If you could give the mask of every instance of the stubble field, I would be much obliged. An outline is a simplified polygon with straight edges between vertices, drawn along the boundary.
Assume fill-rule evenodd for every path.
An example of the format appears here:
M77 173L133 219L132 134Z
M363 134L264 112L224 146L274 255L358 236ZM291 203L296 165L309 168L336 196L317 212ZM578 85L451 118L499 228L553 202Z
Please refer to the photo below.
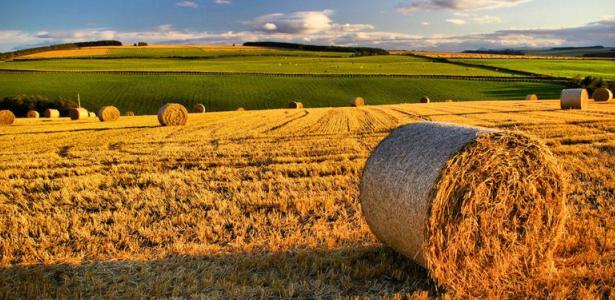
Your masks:
M443 296L447 292L434 286L423 269L379 243L370 232L361 215L358 194L361 172L370 152L391 130L402 124L430 120L522 131L542 139L565 167L570 179L568 222L561 242L556 250L557 273L544 282L536 282L527 289L542 291L535 297L614 297L615 271L615 105L592 103L587 111L560 111L558 101L507 101L393 105L356 108L333 108L232 112L191 115L188 126L177 128L159 128L155 116L123 117L118 122L19 120L13 126L0 128L0 298L133 297L275 298L301 298Z

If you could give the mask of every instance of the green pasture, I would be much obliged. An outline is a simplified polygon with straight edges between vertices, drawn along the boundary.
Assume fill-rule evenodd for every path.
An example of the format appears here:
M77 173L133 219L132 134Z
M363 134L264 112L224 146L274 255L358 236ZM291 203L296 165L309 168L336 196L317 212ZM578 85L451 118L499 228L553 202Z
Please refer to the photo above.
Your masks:
M458 61L466 63L476 64L499 68L504 68L513 70L522 71L551 76L560 77L573 78L577 76L586 77L586 76L601 77L605 79L615 79L615 60L561 60L539 59L453 59L450 61Z

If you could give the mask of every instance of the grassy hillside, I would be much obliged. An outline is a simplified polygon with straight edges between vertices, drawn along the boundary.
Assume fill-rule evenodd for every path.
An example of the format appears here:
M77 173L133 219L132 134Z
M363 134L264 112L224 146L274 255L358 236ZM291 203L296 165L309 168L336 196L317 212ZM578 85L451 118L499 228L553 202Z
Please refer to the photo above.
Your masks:
M572 78L578 75L583 77L588 76L601 77L605 79L615 79L615 60L555 60L533 59L454 59L451 61L459 61L467 63L477 64L495 67L528 72L552 76Z
M360 178L367 158L379 142L398 126L427 119L502 129L514 129L543 139L570 176L567 221L554 255L555 274L518 287L536 299L608 299L615 288L615 104L590 104L586 111L560 111L558 101L526 102L505 102L501 101L380 106L350 108L232 112L191 115L187 127L160 127L155 116L123 117L117 122L18 119L14 126L2 127L0 134L0 296L9 299L123 298L242 299L337 299L356 298L425 299L429 297L452 298L434 284L425 270L377 241L366 225L359 202Z
M196 60L174 59L109 59L101 60L79 59L66 59L17 61L0 63L0 69L49 70L128 70L151 71L195 71L230 72L285 73L297 73L310 74L314 73L343 74L402 74L427 75L491 76L513 76L509 73L500 72L478 68L461 66L447 63L432 62L425 59L406 56L382 56L339 58L290 57L281 55L274 56L251 56Z
M380 104L410 102L418 102L423 95L427 95L437 102L448 99L461 100L486 99L522 99L529 93L536 93L542 98L557 98L562 87L558 84L544 83L501 82L459 80L387 78L294 78L240 75L218 76L186 75L73 74L59 73L0 73L0 97L23 94L73 98L79 92L83 105L93 110L103 105L115 105L124 110L131 110L141 114L153 114L165 102L175 101L189 105L193 103L204 103L209 111L233 110L239 106L251 109L279 108L287 106L290 101L299 99L308 107L347 106L353 97L362 96L371 104Z

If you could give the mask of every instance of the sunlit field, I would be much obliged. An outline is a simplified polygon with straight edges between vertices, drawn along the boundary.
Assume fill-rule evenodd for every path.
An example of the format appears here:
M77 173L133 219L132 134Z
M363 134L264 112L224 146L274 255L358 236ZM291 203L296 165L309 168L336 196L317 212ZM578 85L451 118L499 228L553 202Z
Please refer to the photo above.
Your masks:
M564 235L556 250L556 273L546 282L535 282L538 298L602 298L614 296L615 275L615 103L591 103L586 111L560 111L558 101L488 101L474 102L388 105L353 108L284 109L256 111L191 114L186 127L160 127L155 116L123 117L117 122L18 119L14 125L0 128L0 290L1 298L129 298L154 297L246 298L427 297L447 295L431 281L423 269L376 241L363 219L358 199L360 176L369 153L393 129L404 124L429 120L450 122L525 132L543 140L563 165L569 177L568 216Z

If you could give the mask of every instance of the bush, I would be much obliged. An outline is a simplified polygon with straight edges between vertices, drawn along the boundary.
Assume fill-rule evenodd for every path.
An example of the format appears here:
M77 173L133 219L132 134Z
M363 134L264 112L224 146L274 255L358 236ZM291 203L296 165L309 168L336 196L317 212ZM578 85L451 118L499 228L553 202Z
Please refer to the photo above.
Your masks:
M267 47L287 49L307 51L339 52L346 52L353 53L357 56L387 55L390 53L383 49L378 48L360 47L352 47L330 46L308 45L291 43L273 42L246 42L243 46L248 46Z
M49 108L59 110L61 115L65 116L68 115L71 108L77 107L77 103L67 99L62 98L58 98L54 100L51 100L44 96L36 95L16 95L18 96L6 97L0 100L0 110L5 109L11 110L17 117L25 117L27 112L30 110L35 110L41 113Z

